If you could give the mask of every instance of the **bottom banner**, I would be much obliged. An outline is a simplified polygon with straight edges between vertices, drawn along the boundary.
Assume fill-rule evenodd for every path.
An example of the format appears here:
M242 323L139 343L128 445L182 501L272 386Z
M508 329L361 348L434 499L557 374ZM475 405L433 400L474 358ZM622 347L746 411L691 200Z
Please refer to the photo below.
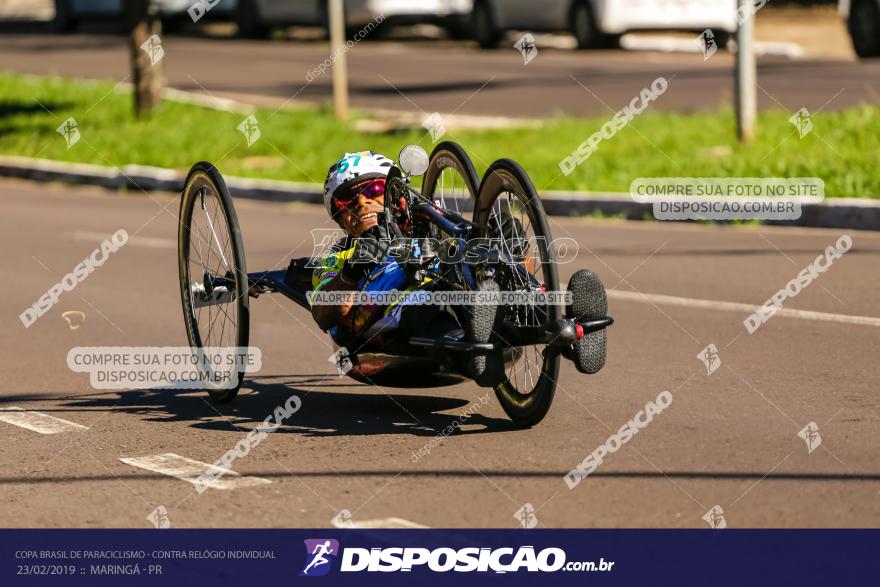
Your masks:
M661 585L726 585L763 584L836 586L877 583L880 572L880 530L461 530L253 529L74 530L0 529L1 584L6 585L205 585L210 582L259 584L267 581L307 585L313 579L329 584L417 582L421 585L440 584L451 579L457 582L520 584L538 581L555 584L635 585L638 581Z

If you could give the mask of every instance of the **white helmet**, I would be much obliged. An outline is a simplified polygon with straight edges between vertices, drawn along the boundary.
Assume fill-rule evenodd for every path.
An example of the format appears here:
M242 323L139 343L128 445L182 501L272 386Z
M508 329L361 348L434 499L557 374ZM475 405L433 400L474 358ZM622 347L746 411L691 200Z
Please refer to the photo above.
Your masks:
M367 180L379 178L387 176L393 164L392 160L380 154L370 151L363 151L354 153L347 153L330 167L323 188L323 200L329 215L333 216L331 201L332 197L340 188L345 189Z

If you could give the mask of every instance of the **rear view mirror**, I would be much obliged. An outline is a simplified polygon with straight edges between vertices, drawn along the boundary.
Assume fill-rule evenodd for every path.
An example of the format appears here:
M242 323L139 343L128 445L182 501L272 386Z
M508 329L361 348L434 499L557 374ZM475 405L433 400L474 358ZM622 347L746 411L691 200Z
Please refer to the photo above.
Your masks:
M419 176L425 173L429 164L429 157L426 151L418 145L411 144L404 147L400 152L398 158L398 163L401 169L409 176Z

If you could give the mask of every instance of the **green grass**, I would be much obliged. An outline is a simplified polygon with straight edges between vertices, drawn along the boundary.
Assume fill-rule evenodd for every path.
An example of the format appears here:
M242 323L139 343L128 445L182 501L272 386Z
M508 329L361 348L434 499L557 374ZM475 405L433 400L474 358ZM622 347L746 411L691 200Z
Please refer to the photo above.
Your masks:
M372 149L394 157L402 146L411 141L431 150L431 137L422 129L383 135L358 132L351 124L338 123L326 109L282 110L258 109L255 113L263 137L249 148L237 127L245 116L167 101L146 120L133 119L131 94L113 91L110 83L90 84L56 78L33 78L0 73L0 153L117 166L133 163L186 170L195 161L207 159L229 174L321 183L328 167L345 151ZM733 116L730 109L686 115L645 111L612 139L601 142L597 151L570 175L562 175L558 163L609 119L611 115L589 119L556 117L540 127L450 132L444 137L459 142L470 152L480 173L496 158L510 157L522 163L539 189L610 191L628 192L631 181L639 177L819 177L825 181L827 197L880 197L880 108L864 106L841 111L825 111L813 116L814 131L801 140L788 120L791 112L773 111L760 114L757 140L745 147L735 141ZM56 129L68 116L76 118L82 140L69 149Z

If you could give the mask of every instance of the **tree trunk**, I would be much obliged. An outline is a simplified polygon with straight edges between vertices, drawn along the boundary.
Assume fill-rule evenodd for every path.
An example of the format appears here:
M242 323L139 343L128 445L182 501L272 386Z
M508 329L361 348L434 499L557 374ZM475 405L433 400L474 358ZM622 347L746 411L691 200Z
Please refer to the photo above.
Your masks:
M150 0L125 0L125 16L130 36L130 51L135 103L135 115L141 118L161 102L161 91L165 84L163 61L164 51L159 35L160 27L149 13Z

